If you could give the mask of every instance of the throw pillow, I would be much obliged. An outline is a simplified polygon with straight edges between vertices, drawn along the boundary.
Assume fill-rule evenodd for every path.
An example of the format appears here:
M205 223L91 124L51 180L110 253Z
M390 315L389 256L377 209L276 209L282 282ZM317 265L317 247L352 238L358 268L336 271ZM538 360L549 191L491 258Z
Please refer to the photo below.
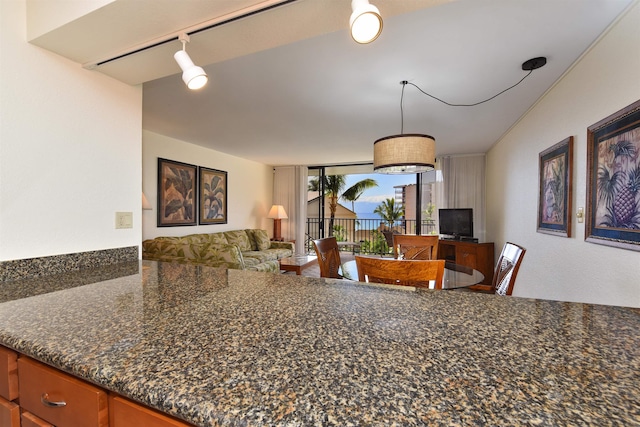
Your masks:
M261 229L253 230L253 234L257 247L258 251L262 251L266 250L270 248L271 244L267 231Z

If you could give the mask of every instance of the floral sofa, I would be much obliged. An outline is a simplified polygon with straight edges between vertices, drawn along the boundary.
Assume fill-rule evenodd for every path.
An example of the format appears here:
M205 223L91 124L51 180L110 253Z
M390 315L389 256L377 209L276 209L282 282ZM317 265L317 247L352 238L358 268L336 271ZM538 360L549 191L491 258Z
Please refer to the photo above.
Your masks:
M280 272L278 259L293 256L295 249L293 242L271 242L266 230L256 229L248 229L211 233L193 234L180 237L159 237L142 242L143 252L143 259L148 260L164 261L195 264L227 268L271 272Z

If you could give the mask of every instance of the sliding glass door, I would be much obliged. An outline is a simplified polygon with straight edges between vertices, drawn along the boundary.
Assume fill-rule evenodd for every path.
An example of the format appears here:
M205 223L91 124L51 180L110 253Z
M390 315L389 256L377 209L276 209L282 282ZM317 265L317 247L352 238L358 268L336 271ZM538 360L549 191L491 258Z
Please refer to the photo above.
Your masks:
M428 217L435 214L432 201L431 178L420 175L386 175L373 173L372 164L364 165L314 166L308 168L308 183L307 236L308 248L312 251L311 240L335 235L338 241L358 243L363 253L385 253L390 250L389 239L384 236L391 233L411 234L430 234L437 233L433 218Z

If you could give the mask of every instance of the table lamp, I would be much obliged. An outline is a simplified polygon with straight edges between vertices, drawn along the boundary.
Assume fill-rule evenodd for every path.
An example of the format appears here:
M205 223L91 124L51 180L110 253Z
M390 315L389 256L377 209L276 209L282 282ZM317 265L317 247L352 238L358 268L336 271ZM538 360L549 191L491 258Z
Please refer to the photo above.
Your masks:
M273 239L276 241L282 241L281 230L281 219L287 219L288 217L282 205L273 205L269 211L268 218L274 219L274 226Z

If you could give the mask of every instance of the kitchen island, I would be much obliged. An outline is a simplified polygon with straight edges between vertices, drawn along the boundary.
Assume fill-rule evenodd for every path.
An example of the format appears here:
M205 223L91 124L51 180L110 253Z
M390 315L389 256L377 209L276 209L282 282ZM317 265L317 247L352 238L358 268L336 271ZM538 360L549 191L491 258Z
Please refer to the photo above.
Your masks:
M640 425L640 313L638 309L536 300L452 291L413 290L326 279L143 261L133 270L129 263L123 273L82 272L0 284L0 344L93 384L197 426L238 425L250 426L463 425L511 426L516 425Z

